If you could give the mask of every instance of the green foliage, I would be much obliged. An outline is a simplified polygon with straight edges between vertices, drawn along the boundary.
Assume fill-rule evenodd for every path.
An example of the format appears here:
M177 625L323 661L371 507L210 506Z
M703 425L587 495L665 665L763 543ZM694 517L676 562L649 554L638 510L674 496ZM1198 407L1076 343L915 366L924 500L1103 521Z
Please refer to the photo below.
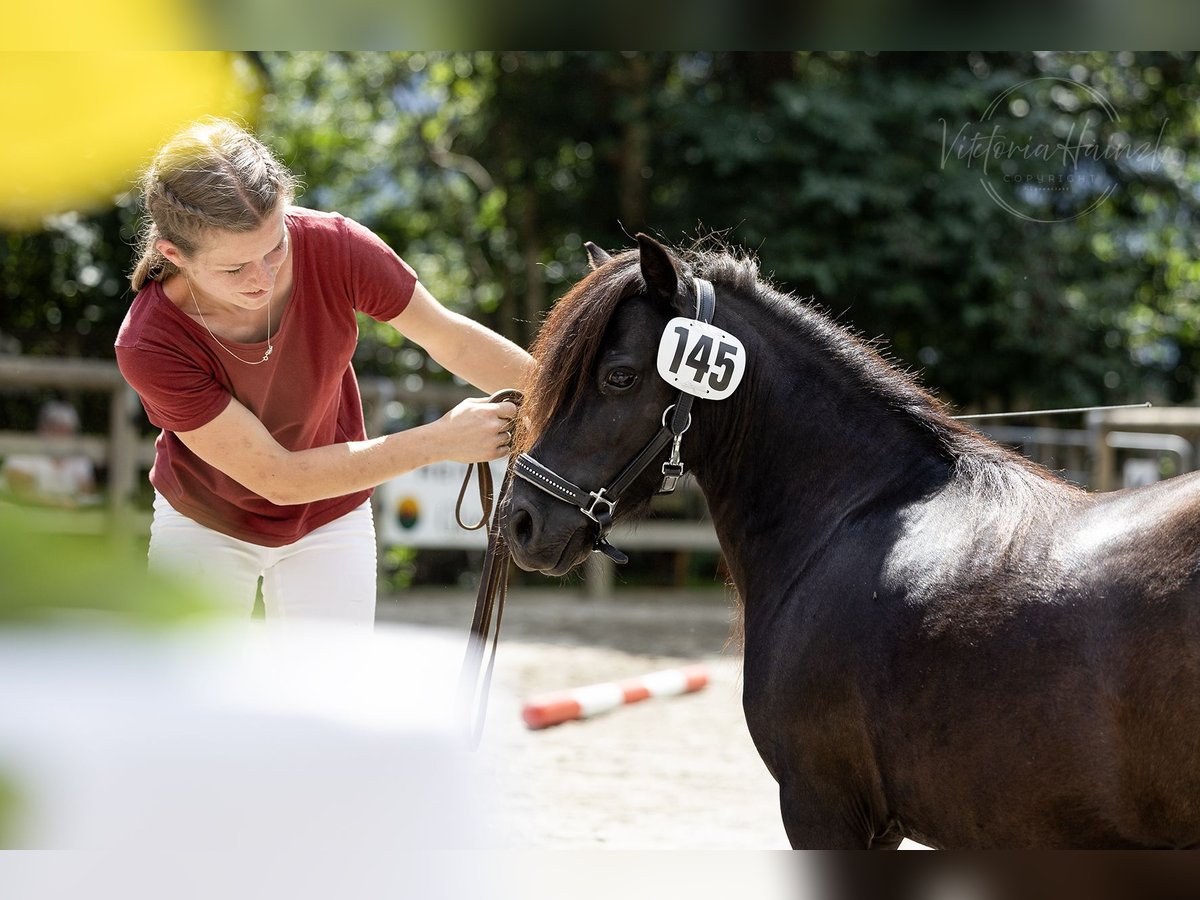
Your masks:
M1116 70L1137 80L1138 59L1109 54L1033 56L901 55L831 55L795 56L792 69L765 88L737 76L745 59L717 56L680 73L679 100L664 110L665 157L685 160L688 170L670 177L659 164L652 209L684 211L689 218L661 216L655 224L668 236L697 218L716 228L733 227L729 240L755 250L780 283L824 305L869 336L883 336L903 365L924 367L926 381L955 403L995 407L1066 404L1166 396L1175 401L1191 398L1191 371L1156 369L1151 354L1128 353L1135 335L1170 357L1161 320L1139 326L1129 303L1140 288L1148 298L1166 295L1145 279L1166 277L1166 265L1147 271L1144 260L1098 255L1096 239L1126 248L1167 236L1166 215L1157 220L1138 208L1145 173L1111 167L1108 174L1121 189L1089 216L1048 224L1024 220L999 207L980 186L980 172L943 157L960 124L976 125L991 99L1010 87L1048 75L1085 80L1139 111L1101 134L1123 127L1152 136L1173 110L1118 91L1109 84ZM1158 182L1158 199L1176 222L1190 222L1188 179ZM1024 113L1027 130L1055 132L1064 116L1047 84L1045 100ZM1194 63L1180 59L1176 76L1183 81ZM1179 260L1195 258L1195 247L1179 248ZM1179 83L1174 100L1192 94Z
M21 794L13 781L0 771L0 848L10 848L14 846L14 841L17 821L23 811Z
M218 608L198 587L147 573L144 558L136 559L119 551L108 537L81 538L39 533L31 512L3 506L0 510L0 572L4 573L3 588L0 592L0 625L49 624L65 621L65 615L102 615L105 620L124 625L164 625L217 614Z
M380 578L385 592L393 594L403 592L412 586L416 572L418 550L412 547L391 544L383 549L379 562Z
M128 273L132 267L132 246L136 229L135 212L127 196L107 211L90 215L71 213L50 218L41 230L22 232L0 232L0 353L21 353L38 356L112 358L115 338L127 307ZM0 394L0 427L33 430L38 407L48 396L20 397ZM85 431L101 431L107 427L107 412L101 398L83 392L73 399L81 414Z
M814 300L870 338L882 337L901 366L923 369L925 382L957 405L988 408L1144 399L1190 402L1200 367L1200 268L1195 227L1200 81L1194 53L862 53L564 51L560 52L261 53L268 80L258 129L306 184L301 202L351 215L378 231L409 261L443 302L526 344L548 306L585 271L584 240L620 249L641 229L686 246L701 237L754 251L778 286ZM31 353L107 356L124 308L133 210L120 206L104 216L62 218L36 234L0 235L0 332ZM954 154L955 132L984 130L985 109L1006 90L1019 90L991 116L1019 141L1034 135L1060 139L1081 117L1067 80L1104 96L1114 113L1090 123L1099 143L1157 142L1152 166L1104 159L1072 193L1014 197L1052 224L1006 212L981 186L980 163ZM365 321L357 363L362 372L447 378L390 329ZM1061 176L1063 161L997 160L994 173ZM1109 185L1113 194L1083 217L1060 216L1062 203L1086 197Z

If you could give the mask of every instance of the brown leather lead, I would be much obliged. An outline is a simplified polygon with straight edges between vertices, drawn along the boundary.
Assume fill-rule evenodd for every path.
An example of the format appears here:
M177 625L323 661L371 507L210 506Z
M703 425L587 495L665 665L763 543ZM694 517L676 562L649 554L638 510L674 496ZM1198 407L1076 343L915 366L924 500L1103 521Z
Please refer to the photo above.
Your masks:
M469 466L459 495L455 514L459 525L468 530L476 530L487 524L488 540L466 652L460 674L458 700L470 747L478 747L484 725L507 588L510 550L499 528L498 514L493 515L494 496L492 475L488 463L477 463ZM482 513L479 522L472 526L462 522L461 508L473 471L477 470ZM505 389L494 394L488 399L492 402L511 402L520 405L524 395L514 389ZM481 682L480 672L490 634L491 652ZM501 496L506 491L511 475L511 463L501 488Z

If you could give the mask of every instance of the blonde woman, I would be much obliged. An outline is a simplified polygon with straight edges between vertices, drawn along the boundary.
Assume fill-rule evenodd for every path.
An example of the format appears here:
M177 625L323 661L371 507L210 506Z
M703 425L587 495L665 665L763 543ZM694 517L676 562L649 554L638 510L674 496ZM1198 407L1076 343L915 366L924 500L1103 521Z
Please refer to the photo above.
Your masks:
M515 406L468 399L433 423L368 441L351 357L357 341L356 311L388 323L424 348L440 365L486 392L523 385L533 362L524 350L473 321L444 308L419 281L415 272L371 231L345 216L294 207L294 177L256 137L227 120L206 120L189 127L163 146L141 180L146 223L131 285L137 293L116 340L117 361L154 425L162 429L150 478L156 492L149 553L151 566L178 569L215 581L235 608L250 613L260 575L267 618L330 617L366 623L374 620L376 575L375 538L369 499L372 487L408 470L439 460L486 461L506 454Z

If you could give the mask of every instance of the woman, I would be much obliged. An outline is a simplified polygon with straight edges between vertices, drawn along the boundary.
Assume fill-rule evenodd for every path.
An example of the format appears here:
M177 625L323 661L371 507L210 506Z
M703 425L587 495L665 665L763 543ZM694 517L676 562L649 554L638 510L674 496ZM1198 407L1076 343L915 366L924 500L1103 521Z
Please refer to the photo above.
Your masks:
M205 120L184 130L161 149L141 180L147 222L131 284L137 294L115 341L118 364L160 433L150 479L156 491L149 552L150 564L215 580L232 604L249 614L260 575L267 618L332 617L370 624L374 619L376 575L375 538L369 498L373 485L437 460L486 461L507 453L515 406L469 399L433 423L368 441L351 358L357 342L356 310L393 326L448 370L487 392L524 384L533 362L525 351L478 324L441 306L400 258L369 230L346 217L294 207L294 178L256 138L227 120Z

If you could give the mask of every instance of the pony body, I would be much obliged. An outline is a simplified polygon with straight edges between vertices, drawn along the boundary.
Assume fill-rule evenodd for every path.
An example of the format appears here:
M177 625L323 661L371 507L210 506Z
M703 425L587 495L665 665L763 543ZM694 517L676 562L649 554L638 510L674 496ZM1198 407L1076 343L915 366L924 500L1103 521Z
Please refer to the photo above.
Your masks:
M531 392L526 449L577 484L603 485L653 434L673 394L657 375L653 356L668 318L690 312L692 273L713 282L718 298L715 323L744 342L749 362L743 383L727 401L698 401L682 445L684 462L702 487L745 614L744 709L755 745L778 783L784 826L794 847L894 847L904 836L938 847L1181 847L1200 843L1200 606L1195 574L1200 552L1200 476L1185 476L1139 490L1091 496L955 422L931 396L827 317L763 285L751 263L719 252L682 260L640 235L640 249L605 261L555 308L535 346L541 376ZM518 564L559 575L587 557L596 527L577 511L517 481L504 508L504 526ZM646 501L657 485L652 471L631 492Z

